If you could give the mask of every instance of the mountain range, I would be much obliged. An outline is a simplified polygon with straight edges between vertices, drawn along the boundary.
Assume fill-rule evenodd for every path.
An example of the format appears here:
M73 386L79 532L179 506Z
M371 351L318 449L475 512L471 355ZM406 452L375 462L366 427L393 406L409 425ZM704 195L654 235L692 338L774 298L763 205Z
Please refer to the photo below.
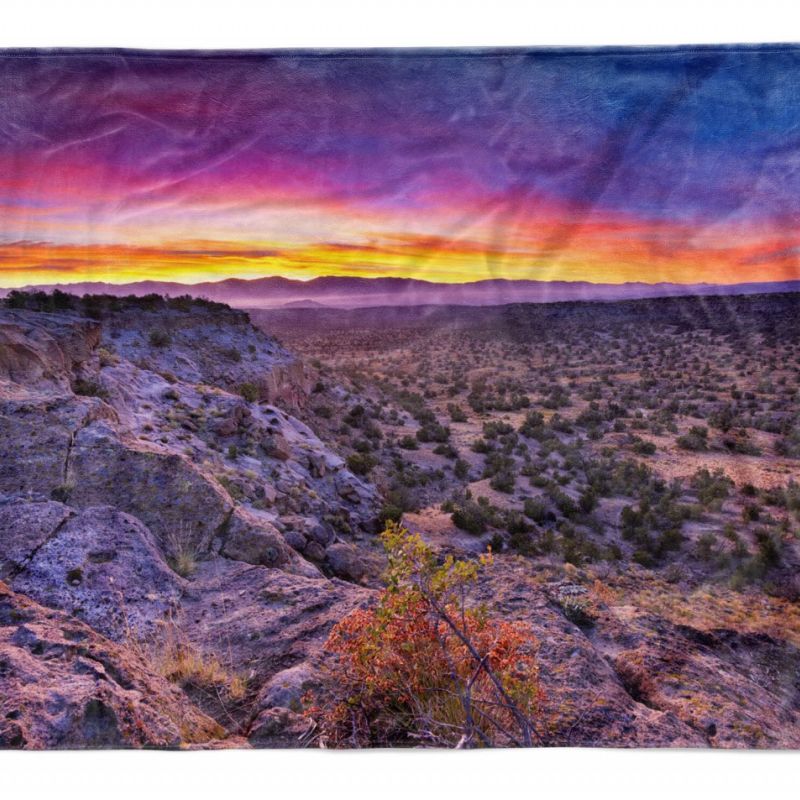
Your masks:
M370 278L327 276L305 281L276 277L249 279L228 278L220 281L189 284L175 282L143 281L125 284L94 282L32 286L24 288L50 291L57 289L73 294L107 294L115 296L157 294L168 296L192 295L242 308L274 308L286 306L309 307L320 305L337 308L353 308L398 305L406 306L427 305L501 305L520 302L609 301L692 295L733 295L800 291L800 280L722 285L629 282L621 284L601 284L582 281L547 281L492 279L460 284L448 284L408 278ZM0 296L7 295L9 290L0 290Z

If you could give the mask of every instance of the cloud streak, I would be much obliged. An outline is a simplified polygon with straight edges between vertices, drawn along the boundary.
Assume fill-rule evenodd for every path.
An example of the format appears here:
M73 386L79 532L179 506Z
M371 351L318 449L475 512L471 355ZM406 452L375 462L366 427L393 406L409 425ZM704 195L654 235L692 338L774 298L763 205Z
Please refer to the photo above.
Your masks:
M797 246L791 234L800 218L800 147L800 50L789 47L698 51L439 53L342 53L328 58L291 54L248 54L226 57L115 53L0 55L0 284L46 282L48 274L118 281L155 277L192 281L230 275L389 274L457 280L545 275L554 279L732 282L800 277ZM207 253L193 244L206 239L215 243Z

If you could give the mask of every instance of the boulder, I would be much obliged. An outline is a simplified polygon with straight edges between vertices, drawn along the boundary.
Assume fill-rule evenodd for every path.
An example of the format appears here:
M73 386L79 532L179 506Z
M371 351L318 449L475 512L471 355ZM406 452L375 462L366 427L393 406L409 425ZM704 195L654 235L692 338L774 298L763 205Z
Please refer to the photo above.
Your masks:
M102 504L111 504L137 517L151 530L164 548L179 533L186 546L200 554L208 551L211 541L229 517L233 505L227 494L211 476L205 474L183 455L140 442L124 443L111 426L97 421L80 430L74 437L68 471L68 482L73 488L69 496L70 505L81 507Z
M224 543L221 551L226 557L252 564L274 567L285 565L291 558L291 553L280 533L273 525L242 509L236 509L228 525Z
M219 436L224 437L228 437L236 435L242 426L251 416L251 412L245 403L239 402L232 406L227 415L215 421L211 426L211 430Z
M325 548L316 541L311 541L307 543L303 552L306 557L316 562L322 562L325 558Z
M261 441L260 445L262 450L268 457L277 459L283 461L289 460L293 455L293 451L286 438L281 433L272 433L264 436Z
M326 546L332 542L334 537L334 533L328 525L323 522L310 518L309 523L305 529L309 538L323 546Z
M259 693L257 704L259 708L264 709L275 707L281 707L298 712L302 710L302 698L310 688L319 683L318 673L306 662L302 662L294 666L277 673L270 678Z
M270 506L274 505L277 499L277 492L274 486L269 483L264 483L262 486L261 498L266 506L270 507Z
M329 546L325 551L325 558L328 565L333 574L345 580L357 582L363 578L367 570L364 563L353 546L345 543L336 543Z
M304 534L296 530L289 530L284 533L284 539L288 545L298 552L303 552L307 544L307 540Z

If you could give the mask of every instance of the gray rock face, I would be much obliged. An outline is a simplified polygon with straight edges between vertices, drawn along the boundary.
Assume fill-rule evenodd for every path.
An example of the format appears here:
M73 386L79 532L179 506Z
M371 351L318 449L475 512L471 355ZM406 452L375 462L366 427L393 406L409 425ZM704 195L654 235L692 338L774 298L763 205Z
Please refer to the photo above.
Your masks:
M71 374L92 358L93 352L100 339L100 327L97 323L68 316L48 314L30 314L25 312L5 310L0 319L0 387L6 396L28 397L43 393L69 394Z
M62 609L81 619L108 637L119 640L132 635L143 637L151 634L158 622L169 618L176 612L184 581L167 566L150 531L135 518L106 506L75 512L57 503L28 503L11 507L19 512L16 521L7 519L5 529L18 544L17 553L28 528L27 519L38 520L37 536L30 541L28 555L20 559L15 556L16 573L9 579L13 588L48 606ZM46 523L52 526L48 533L43 533Z
M146 362L151 372L170 373L182 382L196 384L201 382L236 392L244 383L254 386L261 401L300 404L309 390L309 379L302 364L276 342L251 325L245 313L229 309L210 311L194 305L189 311L166 309L150 312L120 313L109 319L103 329L103 343L112 347L123 359L133 362ZM149 338L153 332L160 334L160 344L154 346Z
M8 494L31 492L48 496L55 490L64 489L67 481L67 463L75 432L95 418L114 415L112 410L92 398L57 398L5 402L0 394L0 492Z
M207 552L213 538L230 515L233 505L229 496L210 476L205 474L181 454L140 442L129 444L122 441L110 425L100 422L82 428L74 438L67 474L70 503L79 507L110 502L144 522L165 547L176 536L184 537L196 553Z
M23 498L0 499L0 580L7 581L20 572L36 552L74 513L62 503L45 501L31 502Z
M181 601L189 636L200 647L219 651L240 669L255 675L254 684L258 688L276 673L305 661L316 659L334 624L355 608L366 603L373 594L371 590L340 580L326 578L318 572L308 576L297 575L284 570L254 565L224 558L201 562Z

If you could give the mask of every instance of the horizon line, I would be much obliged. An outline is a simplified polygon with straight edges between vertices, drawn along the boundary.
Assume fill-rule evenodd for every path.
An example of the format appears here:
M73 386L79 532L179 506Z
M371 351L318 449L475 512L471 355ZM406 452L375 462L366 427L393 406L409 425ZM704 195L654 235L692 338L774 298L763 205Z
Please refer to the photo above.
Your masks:
M121 288L149 284L171 285L190 288L201 286L218 286L225 283L234 282L248 284L266 280L280 280L299 285L307 285L322 279L374 281L399 281L420 283L444 287L474 286L485 283L530 284L560 284L605 287L645 286L650 287L668 286L683 287L709 287L730 288L738 286L753 285L757 286L790 283L800 283L800 277L781 280L751 281L740 281L731 283L664 281L651 282L643 280L617 282L613 281L598 282L587 280L572 280L558 279L548 280L532 278L483 278L467 281L450 282L402 276L319 275L309 279L291 278L280 275L264 275L253 278L242 278L233 276L213 281L205 280L192 283L182 281L145 278L134 281L118 282L107 280L84 280L30 284L23 286L0 286L0 291L7 292L16 291L53 290L83 285L102 286Z

